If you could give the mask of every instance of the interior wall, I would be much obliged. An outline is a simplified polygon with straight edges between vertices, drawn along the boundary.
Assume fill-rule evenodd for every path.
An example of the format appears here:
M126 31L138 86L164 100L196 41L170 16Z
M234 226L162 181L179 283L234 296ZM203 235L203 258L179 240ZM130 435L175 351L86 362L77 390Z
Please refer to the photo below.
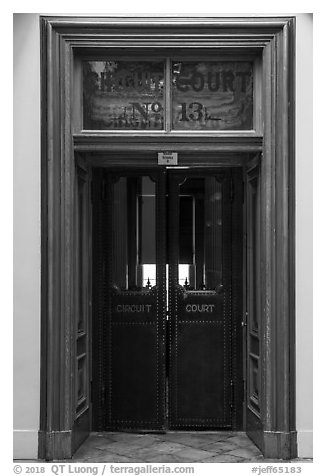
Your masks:
M14 416L13 450L15 458L33 459L37 457L39 418L40 386L40 59L39 14L14 14L14 25L13 59L14 67L14 100L13 104L14 120L13 128L14 150L14 194L13 198L14 208L14 256L13 263L14 281L13 285L14 305L14 317L13 334L14 340L13 373L13 404Z
M37 458L37 435L39 423L40 363L40 78L39 67L40 47L38 14L14 14L14 210L14 457L19 458ZM312 16L308 14L298 14L297 20L296 65L296 214L296 405L299 457L312 457L312 250L312 42Z
M313 314L313 184L313 114L312 110L313 98L313 84L312 25L313 21L312 14L298 14L296 24L296 146L296 416L296 423L298 435L298 453L300 457L313 457Z

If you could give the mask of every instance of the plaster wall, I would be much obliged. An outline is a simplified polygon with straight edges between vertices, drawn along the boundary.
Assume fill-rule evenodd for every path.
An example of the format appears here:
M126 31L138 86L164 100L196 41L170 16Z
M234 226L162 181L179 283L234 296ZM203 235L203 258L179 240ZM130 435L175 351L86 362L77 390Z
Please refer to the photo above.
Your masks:
M13 368L13 404L14 416L13 425L14 429L13 438L14 457L32 459L37 458L39 418L40 386L40 186L40 59L39 14L14 14L14 41L13 45L14 63L14 100L13 104L14 120L13 129L14 151L14 162L13 166L14 180L13 210L14 216L14 258L13 262L14 282L14 320L13 329L14 345Z

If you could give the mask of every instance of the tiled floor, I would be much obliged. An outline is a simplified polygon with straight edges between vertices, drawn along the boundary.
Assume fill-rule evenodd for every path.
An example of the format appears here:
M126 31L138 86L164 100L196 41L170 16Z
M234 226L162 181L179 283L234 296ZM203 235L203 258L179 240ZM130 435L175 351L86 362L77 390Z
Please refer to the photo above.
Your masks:
M240 463L245 462L264 461L260 452L257 448L245 434L240 432L171 432L164 434L109 433L93 433L74 455L73 462L110 462L121 463L125 462L136 463L196 463L201 462L210 463L231 462Z

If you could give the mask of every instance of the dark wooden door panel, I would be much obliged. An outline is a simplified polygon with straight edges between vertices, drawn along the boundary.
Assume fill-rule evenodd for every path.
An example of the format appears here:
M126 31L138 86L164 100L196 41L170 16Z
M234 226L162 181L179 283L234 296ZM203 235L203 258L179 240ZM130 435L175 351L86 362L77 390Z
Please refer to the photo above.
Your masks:
M259 172L259 165L255 165L247 170L247 182L246 186L247 196L247 205L246 209L247 215L247 278L246 313L247 317L246 328L246 337L247 349L246 362L247 380L246 403L246 411L247 433L261 449L263 447L262 420L262 389L261 346L262 319L261 304L261 253L260 249L261 237L261 202Z
M104 430L140 429L145 430L163 430L165 423L165 250L164 224L165 205L164 178L161 173L136 171L102 171L102 175L96 186L102 190L100 194L94 194L97 198L94 209L100 208L102 213L96 212L98 219L103 221L103 226L96 227L104 236L96 241L102 246L103 264L95 268L101 271L99 278L99 288L103 289L101 308L96 307L99 315L94 317L94 335L101 336L101 356L94 341L93 345L99 367L93 370L97 377L94 383L96 402L103 410L95 412L94 425ZM101 253L94 253L100 260Z
M170 346L170 406L169 421L171 428L180 429L227 428L232 426L232 349L231 328L232 324L231 285L231 204L232 196L231 173L224 171L197 171L183 174L179 172L171 173L169 189L169 229L169 312L171 321ZM189 240L189 233L183 223L186 201L181 199L191 196L187 207L192 206L192 213L187 214L193 217L191 225L193 240ZM184 248L185 234L187 238L187 253Z
M146 323L135 325L124 323L123 325L112 325L112 345L110 359L111 363L110 388L110 405L111 413L109 421L113 427L132 427L144 429L157 429L158 414L157 403L159 399L158 393L159 388L158 358L157 332L155 323Z
M224 358L224 339L219 324L212 323L208 324L192 322L181 322L178 327L178 348L174 355L174 373L176 377L174 384L174 398L175 408L171 409L171 416L176 425L187 426L225 426L229 425L230 382L225 379L225 369L228 365Z
M76 277L74 292L75 298L74 302L76 313L74 314L73 331L73 351L74 363L72 371L73 378L74 398L74 405L72 435L72 446L74 452L88 436L90 431L90 357L89 331L91 284L91 273L89 256L91 252L91 244L90 235L88 232L91 226L91 219L89 195L90 195L90 177L89 170L81 166L76 166L75 208L74 236L75 240L75 279Z

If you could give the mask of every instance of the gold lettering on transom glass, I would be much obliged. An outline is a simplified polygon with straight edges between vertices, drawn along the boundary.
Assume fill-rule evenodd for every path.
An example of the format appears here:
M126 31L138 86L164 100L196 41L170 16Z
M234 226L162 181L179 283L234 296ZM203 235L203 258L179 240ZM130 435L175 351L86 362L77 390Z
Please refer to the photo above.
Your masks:
M253 65L249 62L215 62L211 61L201 62L183 62L173 62L172 67L172 128L176 130L249 130L253 128Z
M164 62L109 61L85 61L83 65L83 129L112 130L162 130L164 126Z
M165 130L165 121L169 129L180 131L185 130L201 131L236 130L253 130L253 63L248 61L171 61L171 81L165 85L165 61L119 61L110 59L106 61L83 61L83 128L93 130ZM170 92L165 111L166 87Z

